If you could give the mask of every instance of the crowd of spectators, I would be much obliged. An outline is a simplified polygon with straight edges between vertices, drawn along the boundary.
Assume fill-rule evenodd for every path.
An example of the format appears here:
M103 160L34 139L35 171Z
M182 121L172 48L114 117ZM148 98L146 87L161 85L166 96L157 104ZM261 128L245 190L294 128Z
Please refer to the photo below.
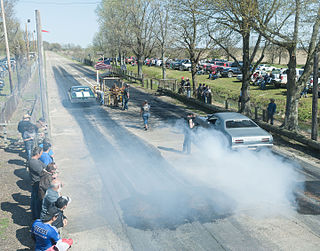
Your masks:
M30 120L30 115L26 114L18 125L18 130L21 134L24 143L27 162L27 169L29 173L31 189L31 204L32 222L31 233L32 237L35 241L35 251L54 250L58 250L63 251L69 249L73 242L72 239L62 239L60 235L64 226L68 223L67 218L63 212L71 201L70 197L64 196L61 194L62 184L58 178L59 174L57 166L54 160L54 155L52 150L52 146L48 138L46 137L47 125L44 119L39 119L34 125Z

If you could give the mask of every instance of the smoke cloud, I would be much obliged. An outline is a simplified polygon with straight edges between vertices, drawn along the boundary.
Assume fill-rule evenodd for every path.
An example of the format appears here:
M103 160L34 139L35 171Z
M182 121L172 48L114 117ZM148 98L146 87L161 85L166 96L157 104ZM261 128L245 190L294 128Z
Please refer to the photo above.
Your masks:
M184 177L194 183L202 184L208 187L222 192L228 196L228 200L234 201L236 205L233 212L235 213L248 210L252 214L263 216L274 214L287 214L292 210L295 199L294 192L299 186L297 181L302 179L297 171L298 166L275 154L270 149L264 149L260 151L242 150L235 151L228 148L226 138L222 133L212 129L208 129L198 128L193 135L196 146L193 150L193 154L185 160L177 161L174 165Z

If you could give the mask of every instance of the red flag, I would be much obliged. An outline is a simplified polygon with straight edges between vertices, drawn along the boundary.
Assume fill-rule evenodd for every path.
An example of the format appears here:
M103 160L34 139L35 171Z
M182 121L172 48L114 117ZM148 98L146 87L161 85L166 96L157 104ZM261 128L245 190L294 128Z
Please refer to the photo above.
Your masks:
M42 30L40 31L45 32L49 33L50 32L46 30Z

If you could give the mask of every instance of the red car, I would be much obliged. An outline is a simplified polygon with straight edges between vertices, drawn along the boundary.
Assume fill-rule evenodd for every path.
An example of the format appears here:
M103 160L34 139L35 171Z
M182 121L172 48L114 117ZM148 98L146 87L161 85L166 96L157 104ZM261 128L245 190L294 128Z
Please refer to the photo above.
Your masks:
M211 64L208 68L207 66L207 71L211 72L215 71L216 73L218 67L219 69L220 70L228 67L232 67L231 66L232 63L230 62L226 62L216 61L215 64Z

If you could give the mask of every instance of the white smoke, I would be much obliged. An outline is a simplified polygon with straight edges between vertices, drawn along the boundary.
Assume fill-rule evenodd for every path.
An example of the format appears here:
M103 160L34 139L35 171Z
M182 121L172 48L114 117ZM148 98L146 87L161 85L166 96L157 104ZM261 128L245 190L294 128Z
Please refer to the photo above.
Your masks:
M227 145L227 141L223 134L215 130L201 129L195 129L193 141L197 146L193 145L192 154L184 159L174 163L174 166L191 182L196 185L200 184L224 193L236 203L236 212L249 211L254 214L258 215L285 214L293 209L294 196L293 194L298 185L299 175L296 170L297 166L276 155L270 150L252 151L248 150L234 151L230 150Z

